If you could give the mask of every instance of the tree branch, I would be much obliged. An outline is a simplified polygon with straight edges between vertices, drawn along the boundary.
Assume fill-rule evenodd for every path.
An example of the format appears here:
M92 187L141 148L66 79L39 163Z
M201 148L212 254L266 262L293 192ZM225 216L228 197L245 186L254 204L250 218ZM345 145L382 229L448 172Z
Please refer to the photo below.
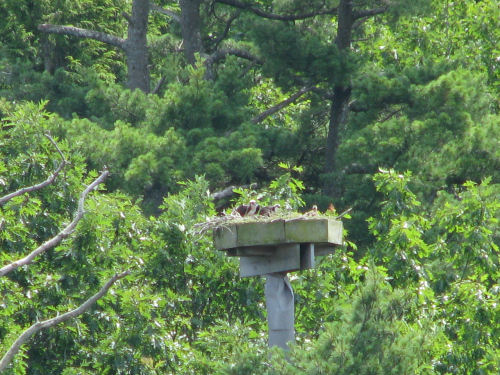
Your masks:
M128 270L120 274L116 274L94 295L85 301L85 302L75 309L50 319L36 323L27 329L18 337L5 354L0 361L0 372L4 370L9 364L17 353L22 345L28 341L30 337L37 333L44 328L48 328L78 316L85 312L98 300L104 295L105 295L112 285L118 280L130 274Z
M226 38L230 30L232 24L239 16L241 11L239 9L235 14L231 15L229 19L226 21L226 25L224 30L221 35L217 36L217 37L214 42L215 48L215 49L219 47L220 43Z
M337 11L337 7L328 9L323 9L301 14L291 15L282 15L266 12L258 8L254 7L249 4L236 0L215 0L215 2L224 4L251 12L261 17L271 19L285 21L289 21L300 20L310 18L318 15L335 14Z
M296 101L299 98L306 93L311 91L316 87L311 86L309 87L302 87L299 91L288 98L277 104L251 119L251 122L258 123L262 121L269 116L277 112Z
M151 94L157 94L159 91L161 87L165 81L166 80L166 76L161 76L153 90L152 89Z
M255 62L259 64L263 64L263 61L259 58L257 56L253 55L248 51L235 48L227 48L218 50L209 56L205 61L205 65L209 67L215 63L223 59L228 55L233 55L245 59Z
M115 46L122 49L126 49L126 40L109 34L91 30L78 28L71 26L66 26L47 24L38 24L38 30L47 33L75 36L81 38L85 38L92 39Z
M22 188L3 197L0 197L0 206L4 204L15 197L34 191L38 190L47 186L53 183L53 182L67 163L66 159L56 143L53 139L49 134L44 134L50 141L54 146L60 155L62 160L61 162L54 172L44 181L38 184L31 186Z
M258 186L257 185L256 183L251 183L253 184L247 185L236 186L232 185L220 191L214 192L209 196L215 201L230 197L234 195L234 189L254 189Z
M233 190L237 187L233 185L232 185L220 191L215 192L211 194L211 197L214 201L219 200L225 198L231 197L234 193Z
M61 241L69 236L74 230L76 226L83 216L84 214L84 202L87 195L91 191L103 181L109 175L109 171L105 169L98 178L91 183L81 194L79 200L77 212L74 218L65 228L56 235L41 245L25 257L9 264L0 269L0 276L3 276L21 266L30 264L37 256L58 245Z
M212 66L217 62L224 59L229 55L233 55L256 63L262 65L263 61L256 56L245 50L241 50L236 48L227 48L225 49L221 49L216 51L206 58L204 62L206 69L205 75L205 79L210 80L214 80L214 72Z
M150 9L151 11L155 11L159 13L163 14L170 17L175 21L179 23L181 22L180 15L181 14L176 13L176 12L165 9L157 5L150 3Z

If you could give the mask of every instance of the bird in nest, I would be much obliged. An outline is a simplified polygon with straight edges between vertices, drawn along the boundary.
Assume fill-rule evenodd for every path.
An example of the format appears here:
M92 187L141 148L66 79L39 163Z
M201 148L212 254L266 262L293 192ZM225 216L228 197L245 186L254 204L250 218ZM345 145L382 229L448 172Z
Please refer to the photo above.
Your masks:
M270 216L277 212L277 210L281 207L280 204L273 204L275 205L267 206L259 206L259 208L257 212L259 216Z
M313 205L310 211L307 212L303 215L307 217L311 217L318 216L318 209L317 205Z
M249 204L245 204L238 206L234 208L231 214L233 216L243 217L247 217L256 215L269 217L270 216L277 212L280 207L280 204L276 204L268 206L262 206L258 204L255 200L250 200Z
M234 208L231 214L231 215L236 216L244 217L248 216L252 216L256 214L259 206L255 200L251 200L248 205L241 205Z

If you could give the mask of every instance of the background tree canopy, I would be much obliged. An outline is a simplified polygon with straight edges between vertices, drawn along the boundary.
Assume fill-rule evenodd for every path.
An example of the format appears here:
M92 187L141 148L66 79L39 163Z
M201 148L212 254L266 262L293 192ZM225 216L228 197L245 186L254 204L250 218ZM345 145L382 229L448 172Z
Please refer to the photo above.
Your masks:
M0 268L23 257L60 232L77 215L79 194L107 168L110 174L85 201L85 213L70 236L29 264L0 277L0 353L2 357L21 333L31 325L78 307L117 273L131 271L81 316L35 334L20 350L4 373L10 374L128 374L341 374L362 373L497 374L500 370L499 329L500 109L500 10L496 1L320 0L136 0L62 1L2 0L0 8L0 197L47 180L62 163L61 154L67 162L47 186L0 203ZM345 221L347 244L336 253L324 258L316 269L295 275L297 344L288 357L267 348L262 279L239 279L236 262L215 251L209 236L198 236L192 226L251 197L304 211L314 203L323 211L332 203L339 213L352 207L351 217Z

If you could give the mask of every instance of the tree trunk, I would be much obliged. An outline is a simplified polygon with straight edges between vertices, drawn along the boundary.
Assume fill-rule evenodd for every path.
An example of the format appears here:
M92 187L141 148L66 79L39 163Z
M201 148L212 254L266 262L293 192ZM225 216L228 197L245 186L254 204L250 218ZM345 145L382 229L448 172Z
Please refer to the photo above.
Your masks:
M145 92L149 92L150 88L148 61L147 32L149 9L149 0L134 0L132 7L132 15L129 21L128 33L128 37L125 44L125 51L127 56L128 78L128 88L133 89L138 88Z
M338 147L340 141L339 137L340 129L347 119L348 109L348 105L350 98L351 88L349 84L345 84L346 80L341 80L344 82L335 85L333 89L333 95L330 112L329 127L326 146L324 171L327 176L326 182L324 188L326 194L335 197L339 195L339 186L332 183L332 180L328 178L328 174L333 173L336 169L336 155ZM351 0L341 0L338 9L338 25L336 41L336 45L341 53L348 53L351 42L352 29L354 21L354 14Z
M43 58L44 66L44 70L49 73L53 74L55 70L55 66L54 61L52 55L54 47L54 45L50 42L49 37L49 35L43 34L40 39L41 41L41 53Z
M102 42L122 49L126 55L128 70L128 86L131 90L138 88L145 92L149 92L150 88L150 81L148 63L147 30L149 11L149 0L134 0L132 7L132 16L124 14L128 21L128 38L125 40L119 37L109 34L92 30L84 29L71 26L66 26L46 24L39 25L38 28L41 32L64 35L71 35L80 38L87 38L97 40ZM46 68L50 68L50 61L47 61Z
M181 14L180 20L181 22L181 29L183 41L183 45L185 57L188 62L193 65L196 62L195 53L204 53L201 36L201 26L200 7L202 0L180 0Z

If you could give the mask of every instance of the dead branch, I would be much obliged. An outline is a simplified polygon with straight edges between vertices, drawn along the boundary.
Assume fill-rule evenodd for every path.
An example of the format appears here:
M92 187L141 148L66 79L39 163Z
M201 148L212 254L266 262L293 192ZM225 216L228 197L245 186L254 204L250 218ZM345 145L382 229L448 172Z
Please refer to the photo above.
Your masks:
M237 0L215 0L215 2L228 5L234 7L244 10L249 11L261 17L275 20L288 21L302 20L305 19L320 15L334 14L337 13L337 7L327 9L323 9L317 10L310 12L301 14L297 14L283 15L266 12L258 8L254 7L250 5Z
M0 372L4 370L9 364L17 353L22 345L28 341L31 336L43 329L51 327L76 317L84 313L98 300L104 295L105 295L112 285L118 280L130 274L128 270L120 274L116 274L94 295L85 301L85 302L75 309L50 319L36 323L24 331L15 341L7 351L0 361Z
M38 30L47 33L75 36L81 38L93 39L105 43L109 44L124 50L126 49L127 44L126 40L109 34L96 31L92 30L84 29L71 26L66 26L47 24L38 24Z
M53 182L67 163L66 159L56 143L53 139L49 134L44 134L50 141L54 146L58 152L61 157L62 161L53 173L44 181L35 185L27 187L22 188L3 197L0 197L0 206L4 204L15 197L34 191L38 190L47 186L53 183Z
M166 76L162 76L158 81L156 85L152 91L151 94L157 94L159 91L161 87L165 81L166 80Z
M215 192L211 194L211 196L213 199L214 200L219 200L225 198L231 197L234 193L233 190L237 187L233 185L232 185L220 191Z
M91 183L81 194L79 200L77 212L72 221L61 231L56 235L41 245L25 257L9 264L0 269L0 276L3 276L21 266L30 264L37 256L58 245L61 241L69 236L74 230L79 221L81 220L84 214L84 202L87 195L109 175L109 171L105 169L98 178Z
M256 183L251 183L253 184L236 186L232 185L220 191L213 192L210 196L214 201L220 200L226 198L228 198L234 195L234 189L254 189L258 188Z
M314 90L314 85L309 87L302 87L299 91L288 98L277 104L251 119L251 122L255 123L255 124L260 122L271 115L277 112L296 101L298 99L303 95L308 92Z
M176 13L176 12L165 9L157 5L151 3L150 6L150 10L153 11L160 13L172 18L175 21L179 23L181 22L180 15L181 14Z

